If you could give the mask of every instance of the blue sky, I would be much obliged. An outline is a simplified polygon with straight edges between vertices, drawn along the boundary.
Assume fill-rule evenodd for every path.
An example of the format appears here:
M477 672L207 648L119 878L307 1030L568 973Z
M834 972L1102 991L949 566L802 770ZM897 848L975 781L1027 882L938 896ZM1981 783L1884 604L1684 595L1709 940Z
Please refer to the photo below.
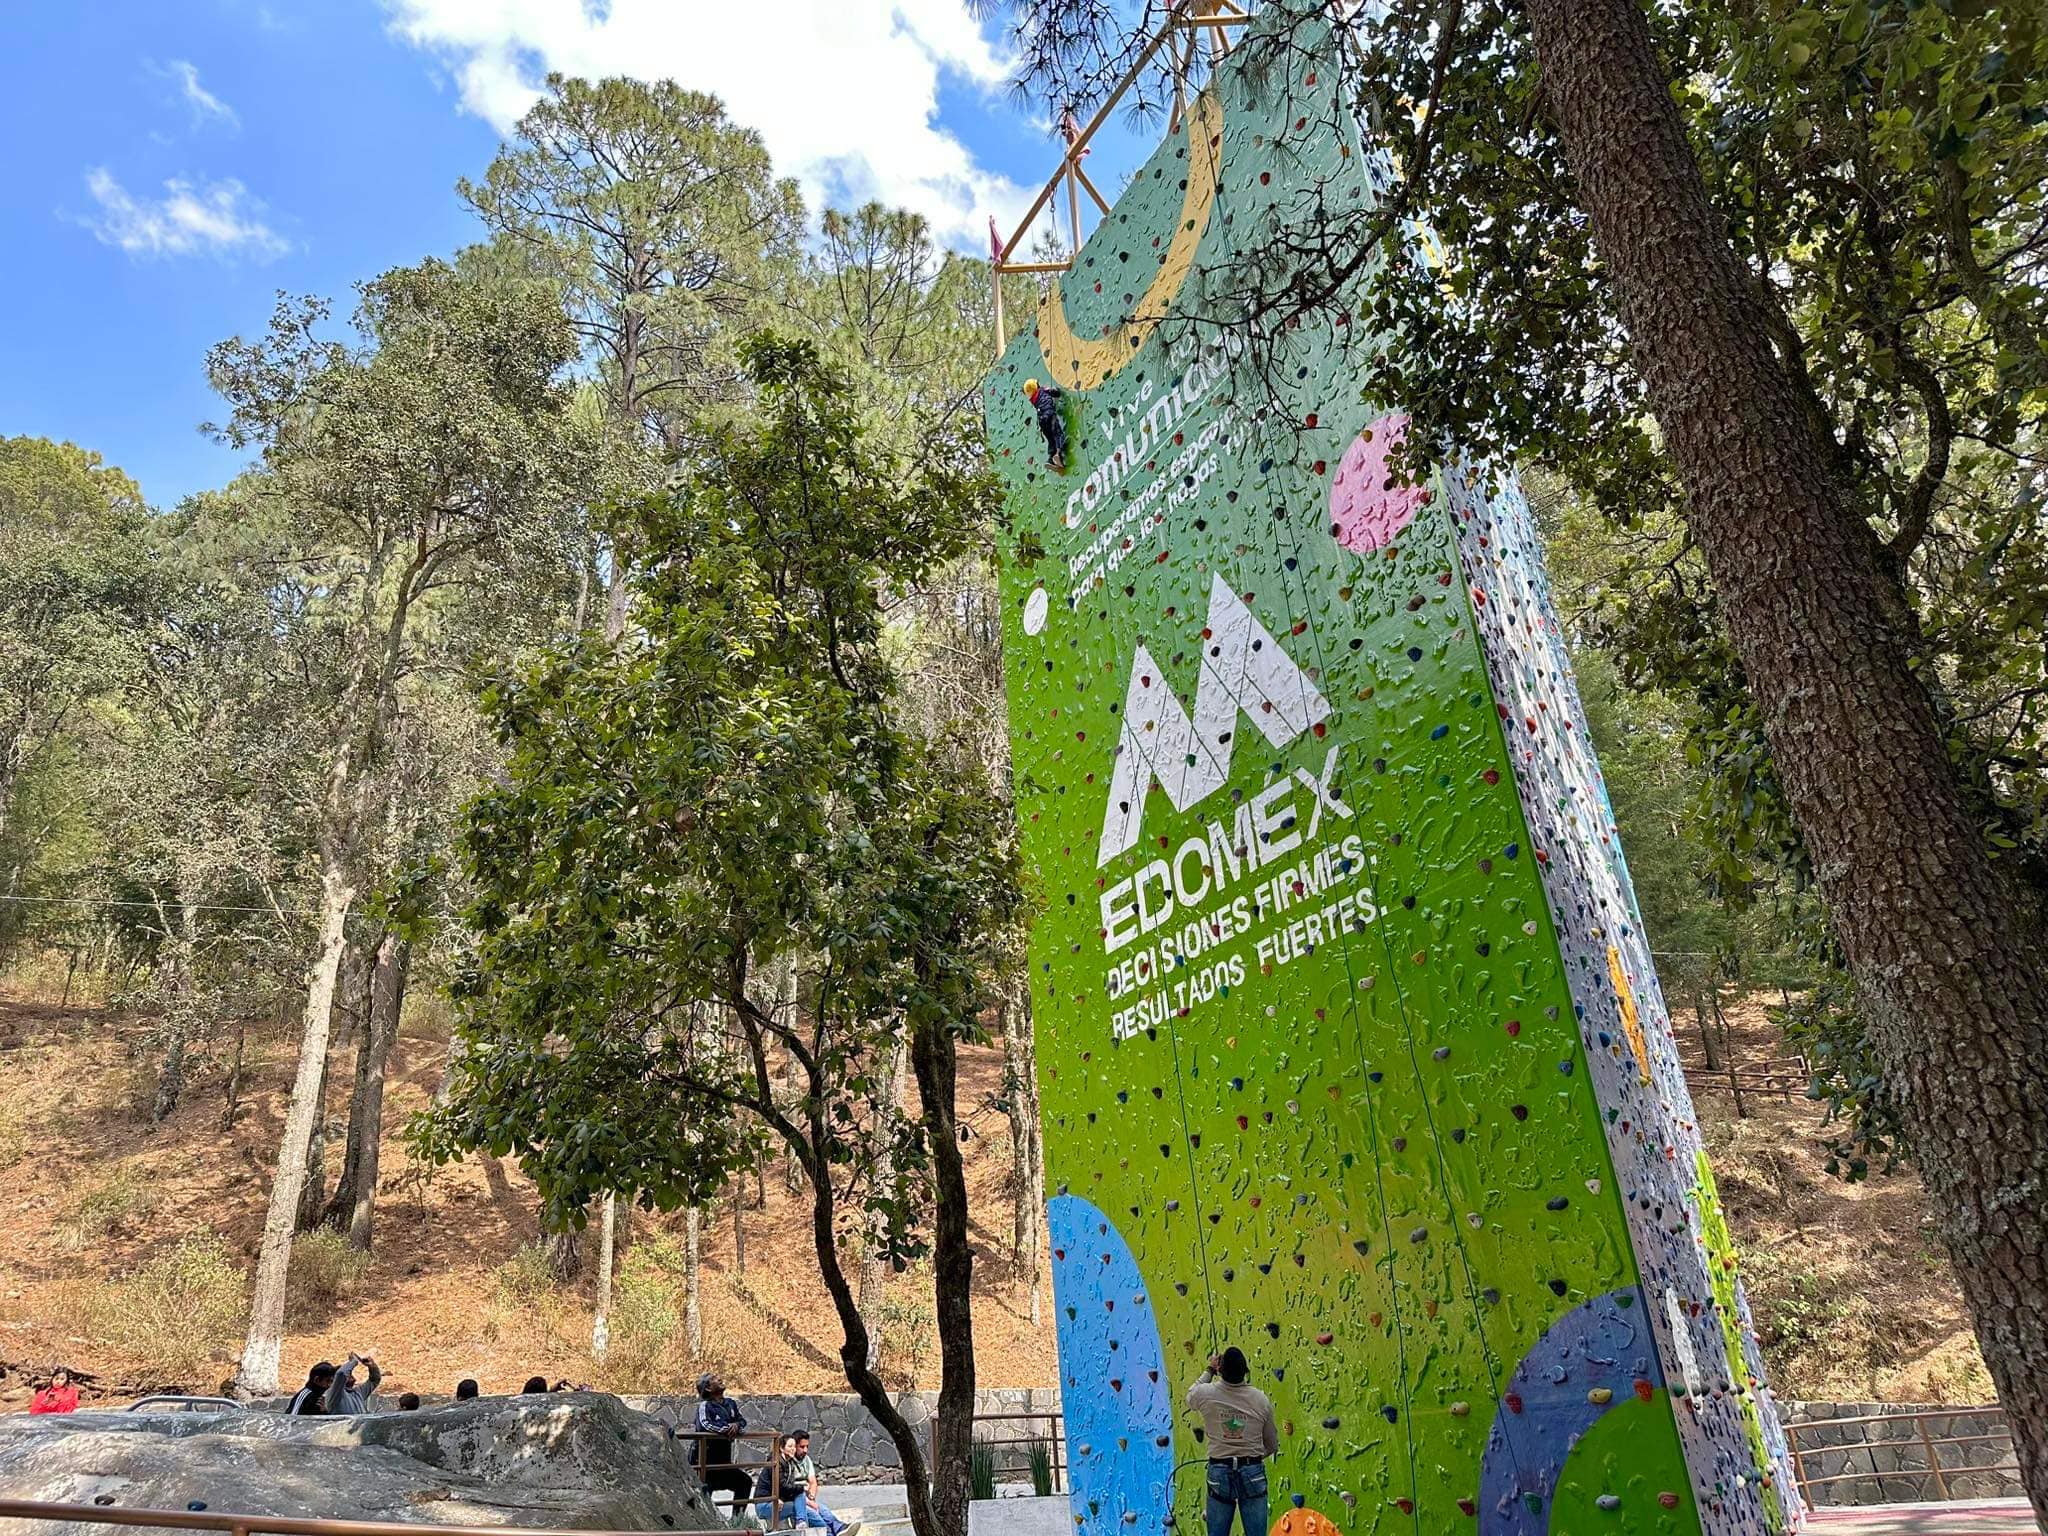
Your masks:
M811 206L875 196L923 211L952 245L985 251L988 214L1011 223L1054 161L1045 128L1013 108L1000 41L954 0L612 0L599 11L562 0L85 0L11 8L9 91L1 98L0 289L10 296L0 328L0 433L70 438L127 469L159 507L230 477L239 460L197 431L218 410L202 366L210 344L262 329L278 290L330 295L345 312L352 282L476 239L477 227L453 190L458 176L479 174L545 73L667 75L724 97L734 118L762 131L780 169L803 180ZM777 48L761 46L771 19Z

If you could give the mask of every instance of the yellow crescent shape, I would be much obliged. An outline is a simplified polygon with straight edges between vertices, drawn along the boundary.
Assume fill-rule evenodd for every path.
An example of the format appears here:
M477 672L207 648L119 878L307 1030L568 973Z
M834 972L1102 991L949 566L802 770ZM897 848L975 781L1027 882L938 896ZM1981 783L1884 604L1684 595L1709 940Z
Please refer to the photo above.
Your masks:
M1188 178L1180 217L1158 270L1128 319L1094 340L1076 337L1065 316L1059 280L1050 283L1039 309L1038 336L1049 373L1061 387L1085 392L1096 388L1122 368L1166 314L1192 268L1195 253L1210 216L1218 184L1224 111L1213 94L1204 94L1188 114Z

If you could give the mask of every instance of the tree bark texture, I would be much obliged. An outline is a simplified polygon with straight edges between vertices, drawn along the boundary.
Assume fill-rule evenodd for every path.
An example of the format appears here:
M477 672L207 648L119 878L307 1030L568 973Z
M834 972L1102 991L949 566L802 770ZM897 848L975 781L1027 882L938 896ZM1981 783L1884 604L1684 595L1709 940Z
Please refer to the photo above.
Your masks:
M600 1222L596 1288L591 1347L593 1358L601 1362L606 1358L609 1342L609 1318L617 1236L617 1210L615 1194L608 1193L603 1200Z
M685 1291L685 1333L687 1346L693 1357L701 1354L703 1345L701 1298L702 1210L693 1205L687 1210L685 1225L684 1285Z
M325 1210L323 1221L345 1231L352 1248L369 1252L373 1243L375 1198L379 1179L384 1093L390 1055L396 1040L409 968L410 944L388 931L381 938L371 963L368 1002L358 1047L346 1140L337 1187Z
M1029 1292L1029 1321L1034 1328L1040 1325L1040 1229L1045 1217L1043 1148L1033 1029L1028 986L1020 982L1008 989L1002 1009L1002 1018L1014 1177L1013 1208L1013 1253L1017 1272L1023 1276Z
M310 1232L320 1227L325 1219L325 1167L329 1125L327 1107L331 1062L323 1055L322 1068L315 1094L312 1124L307 1137L302 1184L295 1220L295 1232Z
M885 1218L877 1212L870 1217L865 1239L857 1302L869 1332L869 1367L879 1371L884 1344L882 1312L886 1297ZM885 1188L893 1182L894 1172L890 1149L900 1111L901 1085L906 1062L907 1041L900 1033L892 1045L878 1093L872 1177L877 1188Z
M967 1531L976 1380L971 1313L973 1257L969 1236L968 1196L957 1118L957 1051L955 1038L943 1021L926 1020L911 1029L910 1050L930 1156L935 1207L933 1249L934 1303L941 1364L940 1389L933 1417L933 1503L936 1520L942 1531Z
M1803 407L1796 381L1771 346L1753 286L1713 208L1638 0L1528 0L1544 92L1630 334L1632 351L1688 497L1688 523L1708 562L1729 634L1763 713L1768 741L1905 1123L2011 1428L2035 1512L2048 1520L2048 973L2036 941L2037 918L1996 872L1958 791L1932 701L1921 682L1875 534Z
M266 1395L277 1391L286 1296L286 1280L297 1211L306 1176L305 1154L320 1105L336 977L345 941L345 923L356 892L337 849L323 846L317 947L309 974L299 1056L259 1252L251 1303L250 1320L235 1385L249 1395Z

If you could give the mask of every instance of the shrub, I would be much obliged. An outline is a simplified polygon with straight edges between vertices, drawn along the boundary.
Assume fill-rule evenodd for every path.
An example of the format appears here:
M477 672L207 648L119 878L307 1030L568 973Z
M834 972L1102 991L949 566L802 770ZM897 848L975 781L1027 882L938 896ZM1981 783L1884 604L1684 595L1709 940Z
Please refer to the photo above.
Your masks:
M882 1342L880 1372L885 1376L894 1376L901 1388L915 1390L922 1366L935 1340L935 1319L928 1285L917 1285L918 1273L914 1270L908 1275L913 1283L893 1287L885 1293L878 1312Z
M79 1199L57 1226L61 1245L74 1252L104 1245L113 1235L152 1214L162 1201L159 1193L134 1167L125 1164L117 1167L107 1179Z
M152 1258L124 1278L96 1289L87 1304L88 1319L99 1338L134 1360L161 1385L206 1386L207 1367L235 1340L247 1316L247 1277L217 1234L194 1235Z
M1050 1496L1053 1492L1052 1448L1046 1441L1032 1441L1028 1448L1029 1471L1034 1494L1040 1497Z
M972 1444L970 1452L970 1500L994 1500L996 1481L996 1450L988 1441L977 1439Z
M609 1345L599 1373L604 1385L617 1392L656 1392L673 1379L669 1350L680 1327L673 1284L663 1265L634 1252L615 1279L609 1317Z
M293 1240L289 1271L290 1302L305 1317L325 1317L357 1292L371 1265L371 1256L352 1247L344 1234L330 1227L298 1234Z
M523 1245L495 1272L498 1297L503 1304L515 1307L532 1306L551 1300L558 1285L546 1243L538 1241Z

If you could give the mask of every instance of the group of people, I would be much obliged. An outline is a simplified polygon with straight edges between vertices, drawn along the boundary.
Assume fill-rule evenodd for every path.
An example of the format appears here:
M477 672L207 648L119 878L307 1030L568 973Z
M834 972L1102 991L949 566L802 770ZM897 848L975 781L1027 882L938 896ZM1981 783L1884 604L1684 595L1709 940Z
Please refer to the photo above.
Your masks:
M314 1416L351 1416L385 1411L371 1405L383 1376L374 1357L351 1352L342 1366L323 1360L309 1369L305 1385L294 1394L285 1411L289 1415ZM521 1395L590 1390L562 1379L551 1385L543 1375L531 1376L520 1390ZM480 1397L479 1381L467 1377L455 1384L454 1401L462 1402ZM396 1412L416 1411L423 1405L418 1393L407 1392L396 1398ZM368 1373L360 1387L355 1379L359 1367Z
M1265 1536L1268 1495L1265 1461L1277 1451L1277 1427L1270 1398L1249 1383L1249 1364L1242 1351L1233 1346L1210 1358L1207 1371L1186 1393L1186 1408L1202 1417L1207 1463L1206 1536L1227 1536L1239 1521L1245 1536ZM773 1454L752 1479L734 1461L734 1447L748 1425L740 1404L728 1396L723 1378L712 1372L697 1380L698 1403L691 1432L698 1469L708 1491L726 1493L735 1512L751 1499L762 1524L821 1530L828 1536L861 1536L861 1523L843 1521L821 1502L819 1474L810 1454L810 1434L802 1428L783 1432ZM359 1415L376 1411L371 1405L383 1376L373 1356L351 1352L341 1366L325 1360L313 1366L285 1411L292 1415ZM78 1408L78 1391L69 1371L59 1367L31 1401L30 1414L68 1414ZM522 1395L587 1389L535 1375L521 1389ZM457 1402L480 1397L479 1382L464 1378L454 1389ZM397 1398L397 1411L415 1411L422 1405L418 1394L406 1393ZM367 1373L359 1386L358 1369Z
M748 1425L739 1403L727 1396L724 1380L714 1372L698 1378L698 1402L691 1436L696 1442L698 1468L708 1491L729 1493L735 1512L751 1496L756 1514L769 1529L782 1525L822 1530L829 1536L860 1536L861 1523L843 1521L821 1501L819 1475L810 1453L809 1431L798 1429L783 1432L774 1452L751 1482L744 1471L734 1465L734 1445Z

